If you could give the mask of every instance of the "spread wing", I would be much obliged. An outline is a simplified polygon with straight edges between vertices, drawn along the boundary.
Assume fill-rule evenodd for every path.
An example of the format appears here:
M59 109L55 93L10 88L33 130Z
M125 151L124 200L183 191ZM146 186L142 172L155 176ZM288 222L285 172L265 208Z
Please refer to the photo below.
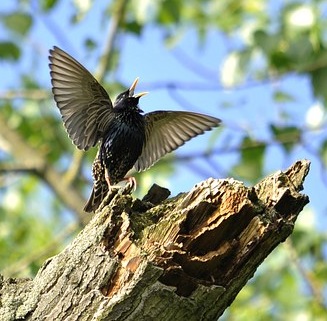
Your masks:
M106 91L88 71L77 61L65 52L57 47L54 47L50 52L49 60L52 89L56 103L60 111L64 124L69 136L75 145L80 149L88 150L91 147L95 146L107 128L113 116L113 109L111 101Z
M192 112L174 111L157 111L145 114L146 132L146 141L143 147L142 153L138 159L134 166L137 171L141 171L150 167L164 155L176 149L192 138L216 127L221 123L221 120L214 117Z

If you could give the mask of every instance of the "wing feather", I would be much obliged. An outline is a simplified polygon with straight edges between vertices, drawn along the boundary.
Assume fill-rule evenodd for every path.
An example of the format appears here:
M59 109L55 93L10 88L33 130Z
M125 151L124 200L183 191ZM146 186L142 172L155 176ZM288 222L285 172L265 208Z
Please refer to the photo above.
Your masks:
M80 149L88 150L91 147L95 146L106 130L113 116L112 109L113 111L112 103L106 91L97 81L86 68L68 54L55 46L50 52L49 60L52 89L56 103L60 111L64 124L69 136L75 145Z
M176 149L192 138L216 127L221 123L220 119L202 114L190 112L176 111L158 111L145 114L146 132L146 140L141 154L134 166L137 171L142 171L152 166L157 161L166 154Z

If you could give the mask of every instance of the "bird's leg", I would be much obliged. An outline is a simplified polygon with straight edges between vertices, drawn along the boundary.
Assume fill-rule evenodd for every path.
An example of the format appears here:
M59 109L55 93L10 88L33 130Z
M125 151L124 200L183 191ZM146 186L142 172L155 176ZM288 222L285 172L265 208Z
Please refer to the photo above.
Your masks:
M109 191L110 193L111 188L113 185L112 186L110 180L107 169L105 169L105 179L107 183Z
M108 185L108 186L110 190L111 185L110 181L109 176L107 176L106 174L105 179Z
M127 181L127 184L130 184L133 191L137 190L136 189L137 183L135 178L130 176L128 177L124 177L122 181ZM119 185L113 185L111 184L109 175L107 169L105 171L105 179L107 183L109 189L109 193L111 189L117 187L115 188L119 188Z

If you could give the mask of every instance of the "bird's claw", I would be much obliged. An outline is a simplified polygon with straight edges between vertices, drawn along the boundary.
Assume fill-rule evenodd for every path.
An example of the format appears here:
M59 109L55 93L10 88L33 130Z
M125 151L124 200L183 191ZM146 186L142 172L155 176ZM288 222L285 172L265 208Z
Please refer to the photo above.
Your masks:
M128 194L136 190L136 184L137 186L136 179L133 177L127 177L123 179L127 181L127 183L124 188L124 192L128 193Z
M128 177L126 179L127 181L127 185L130 185L133 192L134 190L135 192L137 185L137 183L135 178L133 177Z

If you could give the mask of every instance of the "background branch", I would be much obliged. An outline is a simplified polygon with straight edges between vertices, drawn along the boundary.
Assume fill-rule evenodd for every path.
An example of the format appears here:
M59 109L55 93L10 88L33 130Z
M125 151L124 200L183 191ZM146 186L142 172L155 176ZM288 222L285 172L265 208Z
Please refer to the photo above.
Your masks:
M4 118L0 114L0 136L9 144L9 151L13 157L21 163L23 163L25 168L32 168L38 176L40 176L49 186L67 207L71 209L77 215L80 222L84 224L89 221L89 215L83 212L81 206L85 201L81 194L76 189L71 187L71 185L64 184L62 178L62 174L49 165L45 156L41 154L36 150L28 145L20 136L16 131L9 126Z
M49 99L51 93L47 90L41 89L30 89L26 90L20 89L22 90L11 90L0 92L0 99L9 100L20 99L41 100Z
M290 257L290 261L294 264L297 270L300 274L301 276L308 286L314 299L314 302L319 305L321 309L325 311L327 314L327 307L324 301L324 300L321 287L319 283L315 279L314 275L313 275L308 271L306 269L302 264L298 256L298 254L292 243L291 239L287 239L285 243L287 251L288 251Z

